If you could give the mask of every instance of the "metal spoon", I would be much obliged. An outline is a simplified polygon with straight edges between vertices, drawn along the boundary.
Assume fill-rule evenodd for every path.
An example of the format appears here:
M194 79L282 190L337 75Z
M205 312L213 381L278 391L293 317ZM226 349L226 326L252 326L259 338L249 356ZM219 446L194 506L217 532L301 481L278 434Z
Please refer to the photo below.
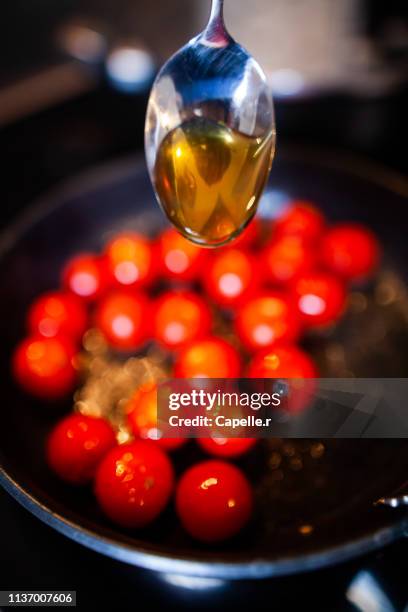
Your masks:
M167 217L184 236L201 246L218 246L232 240L245 228L255 214L258 202L269 173L275 147L275 128L272 98L265 76L259 65L227 32L223 16L223 0L213 0L210 18L206 29L180 50L164 65L153 84L148 105L145 128L145 150L148 169L159 202Z

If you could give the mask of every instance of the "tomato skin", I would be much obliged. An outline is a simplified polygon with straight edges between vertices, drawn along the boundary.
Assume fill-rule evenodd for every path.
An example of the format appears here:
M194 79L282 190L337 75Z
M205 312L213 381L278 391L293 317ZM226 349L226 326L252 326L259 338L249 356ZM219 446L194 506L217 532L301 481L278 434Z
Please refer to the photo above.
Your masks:
M187 439L181 437L175 438L169 438L161 438L156 441L153 440L153 442L156 442L160 448L167 452L172 452L177 450L186 444Z
M235 248L225 248L211 258L203 276L203 284L206 292L212 300L212 301L221 306L228 307L235 307L240 304L250 296L257 288L259 284L259 276L254 256L241 249Z
M265 282L274 286L285 286L293 281L302 274L309 272L315 267L317 259L315 252L304 238L296 235L284 235L268 243L261 253L261 265Z
M237 247L247 249L255 248L260 239L261 235L261 223L258 218L254 217L251 221L241 234L234 239L231 243L233 247ZM229 247L221 247L221 249L227 248Z
M279 237L285 235L297 236L304 239L310 243L314 242L320 238L325 228L325 219L323 215L313 203L307 201L297 200L293 200L290 204L288 209L280 218L276 220L273 226L273 237Z
M311 272L311 273L300 276L293 285L292 290L293 299L304 326L309 328L318 327L323 327L332 324L340 319L345 310L347 295L344 285L338 278L328 273L322 272Z
M29 308L27 316L27 325L30 333L34 334L38 334L45 337L53 337L62 334L73 339L73 341L80 340L87 328L88 318L86 308L81 300L71 293L59 291L52 291L39 296L34 301Z
M95 323L111 346L119 350L130 350L140 348L148 338L150 333L149 323L150 319L149 314L149 302L147 297L143 293L139 293L122 290L114 290L109 293L98 303L95 314Z
M236 314L235 329L240 340L248 351L254 351L272 346L278 342L294 342L299 338L301 331L300 317L289 293L271 290L260 292L243 304Z
M248 369L248 377L256 379L268 378L291 379L296 379L296 385L288 383L290 388L290 397L284 407L290 412L296 413L306 408L310 403L314 395L316 388L316 383L314 379L318 379L319 375L317 368L312 359L307 353L298 347L293 345L280 345L264 351L261 351L255 355ZM307 379L301 384L300 379Z
M242 472L235 466L224 461L216 460L209 460L197 464L189 468L182 476L178 484L176 495L176 506L179 517L186 531L195 538L204 542L217 542L231 537L241 530L251 516L253 505L253 496L251 486Z
M207 338L193 342L188 345L181 350L174 368L174 374L176 378L238 378L241 370L241 360L239 354L235 348L223 339L214 337L207 337Z
M195 245L186 239L173 228L169 228L163 232L157 241L155 253L158 259L158 263L160 274L167 280L191 281L198 280L202 272L203 266L207 260L208 254L206 250Z
M73 365L76 349L70 340L62 335L49 338L45 338L39 335L32 335L21 341L15 349L12 361L12 369L15 380L28 393L40 399L49 400L56 400L64 397L73 390L77 380L77 372Z
M152 388L144 389L139 389L135 392L125 408L127 415L127 422L134 436L142 439L149 440L160 446L163 450L170 451L176 450L186 443L186 439L181 437L177 438L166 438L160 437L160 432L158 431L157 414L157 387L152 385Z
M369 229L361 225L352 223L343 223L335 226L328 231L322 240L321 251L321 260L326 269L347 281L354 281L363 280L371 276L379 264L381 251L380 246L376 237Z
M48 439L47 448L47 458L49 466L60 478L72 484L85 484L93 478L99 463L108 451L116 445L115 432L105 419L75 414L71 414L59 422L52 431Z
M157 445L149 441L137 440L136 441L118 446L109 451L97 469L94 489L97 500L105 514L114 522L124 527L131 528L140 528L144 527L157 518L167 504L173 489L174 479L174 474L172 466L167 456Z
M108 272L111 278L111 285L119 287L124 287L141 288L150 285L155 280L156 270L152 244L146 237L134 232L126 232L116 236L106 245L104 253Z
M257 439L253 438L212 438L201 438L197 440L198 444L205 452L216 457L231 458L241 456L250 450L257 443Z
M196 339L206 336L209 332L211 327L212 321L211 311L205 301L198 295L189 291L169 291L161 295L156 302L154 310L153 325L153 334L155 339L166 348L171 349L177 349Z
M105 258L91 253L82 253L70 259L65 266L62 273L62 281L63 287L85 301L94 301L100 298L109 287L109 280L107 271Z
M298 347L293 345L280 345L255 354L249 367L248 373L250 378L318 378L318 371L311 357L304 351Z

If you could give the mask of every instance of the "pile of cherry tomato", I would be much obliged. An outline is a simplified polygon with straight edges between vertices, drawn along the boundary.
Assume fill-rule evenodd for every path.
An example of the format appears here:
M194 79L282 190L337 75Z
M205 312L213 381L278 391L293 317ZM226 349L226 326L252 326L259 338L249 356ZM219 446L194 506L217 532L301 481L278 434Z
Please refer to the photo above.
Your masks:
M334 325L345 311L349 284L366 280L373 274L380 260L380 248L374 235L367 228L350 222L329 227L325 218L312 203L294 201L275 223L255 219L234 245L213 251L198 248L169 228L153 239L128 231L113 238L100 254L82 253L68 262L61 274L61 288L38 297L27 312L27 337L16 347L13 359L14 378L29 393L42 400L56 400L72 393L79 381L79 356L83 334L91 327L98 328L113 351L140 354L148 342L155 342L172 356L173 377L191 378L195 377L316 378L319 372L311 357L297 344L307 332ZM135 440L119 445L112 425L105 419L73 413L60 420L49 436L46 449L49 466L62 479L77 486L92 482L99 505L110 520L127 528L142 528L155 519L174 495L176 511L186 531L199 540L213 542L233 536L249 521L253 505L252 489L243 471L229 461L252 449L256 440L211 438L197 441L204 453L212 457L188 468L176 483L170 456L186 441L181 439L151 439L156 425L157 390L154 384L137 389L126 407L126 418ZM218 333L220 319L229 333L223 335L234 338L233 344ZM293 409L303 408L301 400Z

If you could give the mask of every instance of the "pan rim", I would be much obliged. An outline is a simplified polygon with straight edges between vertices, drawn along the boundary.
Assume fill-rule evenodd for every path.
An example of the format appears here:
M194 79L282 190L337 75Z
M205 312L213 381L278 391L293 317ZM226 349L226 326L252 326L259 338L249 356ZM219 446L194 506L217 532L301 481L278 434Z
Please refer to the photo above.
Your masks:
M180 574L193 577L218 578L229 580L250 579L260 579L305 572L337 564L376 550L405 535L408 529L408 515L391 526L382 528L367 536L347 541L340 545L330 546L319 551L297 556L282 557L278 560L265 557L238 561L216 561L200 560L193 556L178 554L174 555L117 541L111 537L99 534L94 530L82 526L78 523L54 511L31 494L1 467L0 472L0 484L14 499L44 523L73 540L95 551L120 561L146 569L168 574Z

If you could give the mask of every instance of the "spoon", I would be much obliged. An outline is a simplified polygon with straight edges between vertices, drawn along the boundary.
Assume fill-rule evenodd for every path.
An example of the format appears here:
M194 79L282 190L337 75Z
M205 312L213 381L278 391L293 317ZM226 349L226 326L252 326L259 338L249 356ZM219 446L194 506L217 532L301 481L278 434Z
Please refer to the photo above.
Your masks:
M145 128L145 147L147 166L158 201L167 217L180 233L196 244L207 247L215 247L228 243L238 236L253 218L271 167L275 146L275 133L273 103L265 75L259 65L227 32L223 16L223 0L212 0L211 15L206 29L170 58L160 71L153 85L148 104Z

